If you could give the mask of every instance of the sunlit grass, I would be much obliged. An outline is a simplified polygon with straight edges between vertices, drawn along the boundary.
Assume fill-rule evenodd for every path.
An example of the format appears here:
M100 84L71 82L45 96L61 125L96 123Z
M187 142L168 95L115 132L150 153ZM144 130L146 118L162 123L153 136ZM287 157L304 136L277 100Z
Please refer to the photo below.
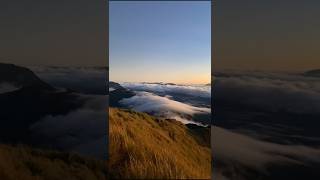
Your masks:
M110 126L109 137L110 142L109 147L110 156L109 161L110 174L111 178L123 178L146 179L156 178L157 179L210 179L211 171L211 158L209 145L205 146L199 144L199 137L189 131L186 126L174 120L157 119L144 113L140 113L128 110L124 110L113 108L109 108L109 122Z

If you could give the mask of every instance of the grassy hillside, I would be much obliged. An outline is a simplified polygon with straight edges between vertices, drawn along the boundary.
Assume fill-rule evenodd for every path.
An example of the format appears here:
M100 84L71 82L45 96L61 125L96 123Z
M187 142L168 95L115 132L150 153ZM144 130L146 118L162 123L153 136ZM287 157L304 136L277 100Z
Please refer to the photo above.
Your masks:
M109 108L109 120L110 126L109 138L110 142L109 147L110 158L109 165L111 178L134 178L139 179L144 178L149 179L153 178L160 179L210 179L211 175L211 160L210 147L208 137L203 138L203 133L197 133L198 130L190 129L186 126L174 120L167 120L155 118L144 113L135 112L130 110L125 110L114 108Z
M106 167L104 162L95 160L87 159L74 154L40 150L33 149L26 147L19 146L15 147L4 145L0 145L0 180L16 180L20 179L27 180L59 180L63 179L74 180L102 180L106 179L106 173L105 171Z

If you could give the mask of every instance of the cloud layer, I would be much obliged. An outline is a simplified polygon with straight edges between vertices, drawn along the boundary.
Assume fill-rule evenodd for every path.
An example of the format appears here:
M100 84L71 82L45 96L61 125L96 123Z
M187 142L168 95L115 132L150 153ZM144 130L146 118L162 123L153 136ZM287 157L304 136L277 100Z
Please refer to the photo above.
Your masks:
M168 84L144 83L121 83L122 86L135 91L145 91L164 94L176 93L183 94L191 96L202 97L207 98L211 98L211 86L203 85L172 85Z
M74 90L79 92L91 94L98 94L103 95L108 93L107 88L107 70L102 68L78 67L30 67L41 79L55 87L66 88Z
M219 74L215 79L214 88L214 99L223 99L224 101L241 103L246 105L253 106L264 109L268 111L273 111L285 110L289 112L300 113L320 113L320 78L306 77L298 74L278 73L264 73L260 72L250 73L242 73L223 74ZM215 105L219 107L219 104Z
M266 179L279 179L280 174L292 178L299 173L308 178L320 175L311 167L320 167L320 149L314 146L312 147L306 145L302 142L297 140L298 136L307 139L320 139L320 133L309 133L313 136L307 137L308 132L295 124L307 123L308 127L318 126L317 122L307 118L302 118L292 119L292 114L297 114L310 115L310 117L320 117L320 78L311 77L307 77L297 73L276 73L254 72L225 72L221 73L217 72L214 78L213 95L214 106L221 110L216 112L214 122L219 122L220 125L235 123L233 127L233 131L218 127L212 127L212 145L213 161L215 162L214 173L214 178L219 180L230 179L257 179L256 175L260 175ZM289 143L279 144L269 140L268 142L256 135L264 136L263 132L255 128L258 126L263 127L270 137L276 139L280 137ZM271 132L275 131L275 127L281 127L281 131ZM246 135L240 134L239 132L252 132ZM288 138L295 137L295 141ZM298 167L298 172L294 167ZM288 131L294 128L294 131ZM312 173L305 173L307 171Z
M269 143L254 139L250 137L229 131L225 129L217 127L212 127L211 132L212 136L211 140L214 166L213 171L213 178L219 180L234 179L231 177L235 177L240 180L255 179L257 175L248 173L248 169L251 171L255 171L261 177L269 177L272 172L267 169L271 166L285 167L289 169L294 166L297 166L303 168L307 168L315 165L320 166L320 148L311 148L306 146L292 145L284 145ZM306 174L305 177L312 177L312 174ZM273 179L277 179L275 177L271 176ZM286 177L290 177L289 173ZM285 174L286 170L282 173ZM293 175L296 172L292 172Z
M53 116L49 115L34 124L30 128L31 132L33 132L35 137L45 137L49 141L48 143L57 145L61 149L69 151L75 151L89 155L101 158L105 158L106 151L107 133L107 100L107 96L95 95L81 95L78 97L87 100L83 107L75 110L65 115Z
M209 113L212 111L208 108L205 108L197 107L183 103L173 100L168 97L163 97L147 92L137 92L136 96L134 96L130 98L123 99L119 102L122 104L137 111L146 112L161 116L178 120L184 123L191 123L198 124L200 124L192 121L192 116L196 114L200 114Z

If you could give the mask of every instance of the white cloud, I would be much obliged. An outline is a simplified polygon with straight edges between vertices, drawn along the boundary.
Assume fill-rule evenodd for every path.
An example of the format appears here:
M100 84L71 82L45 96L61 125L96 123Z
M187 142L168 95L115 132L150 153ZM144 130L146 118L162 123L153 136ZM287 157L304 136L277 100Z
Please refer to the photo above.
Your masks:
M138 93L134 96L130 98L126 98L121 100L120 103L124 105L129 106L129 108L132 108L137 111L146 112L152 113L159 116L162 116L175 119L184 123L191 123L198 124L200 123L192 122L192 115L196 114L211 113L211 112L210 108L204 108L192 106L187 104L172 100L167 97L162 97L151 93L145 92L136 92Z

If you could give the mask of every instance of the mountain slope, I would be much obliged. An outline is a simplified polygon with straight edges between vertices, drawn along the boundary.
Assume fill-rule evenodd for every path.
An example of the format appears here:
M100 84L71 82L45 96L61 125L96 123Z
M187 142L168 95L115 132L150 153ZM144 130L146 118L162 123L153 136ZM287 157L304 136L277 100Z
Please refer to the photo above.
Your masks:
M194 129L190 129L186 126L174 120L164 119L159 119L146 114L117 108L109 108L109 164L109 169L113 169L110 173L111 178L130 178L141 179L145 178L168 179L183 179L187 178L198 179L210 179L211 171L211 162L210 145L208 141L208 137L204 138L202 133L197 133ZM208 128L203 128L204 132L208 131ZM209 132L206 136L210 136Z
M28 180L48 180L46 179L55 180L65 179L74 180L85 180L89 179L96 180L102 180L106 179L105 164L103 161L94 160L82 157L75 154L57 152L53 151L48 151L33 149L26 147L18 146L16 147L4 145L0 145L0 180L15 180L19 179Z

